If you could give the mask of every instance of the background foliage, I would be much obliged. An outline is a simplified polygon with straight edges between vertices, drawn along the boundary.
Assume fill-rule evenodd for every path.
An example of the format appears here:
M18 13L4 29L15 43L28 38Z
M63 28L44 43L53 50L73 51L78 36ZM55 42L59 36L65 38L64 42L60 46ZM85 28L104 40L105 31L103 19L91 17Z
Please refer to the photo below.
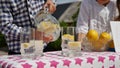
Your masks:
M0 32L0 47L6 47L7 46L4 35L3 36Z

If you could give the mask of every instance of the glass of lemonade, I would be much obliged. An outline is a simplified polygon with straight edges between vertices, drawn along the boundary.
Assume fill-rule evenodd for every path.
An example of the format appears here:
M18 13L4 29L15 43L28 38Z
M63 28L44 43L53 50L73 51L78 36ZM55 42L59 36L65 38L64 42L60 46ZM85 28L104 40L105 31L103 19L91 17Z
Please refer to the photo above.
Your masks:
M34 28L28 28L21 30L20 41L21 45L21 49L20 49L22 57L24 58L28 58L31 59L35 58L39 56L42 56L43 52L43 46L44 48L43 43L43 33L35 30Z
M69 53L69 57L76 57L81 55L81 42L77 41L72 41L74 42L68 42Z
M75 27L61 27L61 33L62 39L61 37L62 41L61 47L62 49L62 55L65 56L71 57L80 56L81 54L81 43L78 41L76 41L76 37L77 35L76 34Z

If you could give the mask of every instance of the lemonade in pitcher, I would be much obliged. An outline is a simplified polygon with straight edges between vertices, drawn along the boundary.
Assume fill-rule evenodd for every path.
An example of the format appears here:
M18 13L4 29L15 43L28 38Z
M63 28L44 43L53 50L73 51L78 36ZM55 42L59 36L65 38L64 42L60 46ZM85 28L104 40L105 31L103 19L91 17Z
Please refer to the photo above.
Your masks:
M48 37L51 36L52 37L52 41L50 42L57 40L59 38L60 34L60 25L56 18L51 15L48 11L44 9L45 10L43 10L39 12L38 13L35 17L34 19L35 21L35 25L38 31L43 32L44 32L44 36Z

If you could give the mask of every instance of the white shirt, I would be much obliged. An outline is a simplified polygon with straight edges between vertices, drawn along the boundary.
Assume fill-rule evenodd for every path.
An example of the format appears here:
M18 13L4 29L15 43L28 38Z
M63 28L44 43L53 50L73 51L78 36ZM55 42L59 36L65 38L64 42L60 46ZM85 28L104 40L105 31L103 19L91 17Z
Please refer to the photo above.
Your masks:
M114 18L116 15L116 9L115 0L114 1L112 0L105 6L101 5L95 0L83 0L80 6L80 10L77 22L77 32L80 33L85 33L85 34L87 33L89 29L94 29L98 31L100 33L105 31L110 32L111 32L110 23L111 20L114 20Z

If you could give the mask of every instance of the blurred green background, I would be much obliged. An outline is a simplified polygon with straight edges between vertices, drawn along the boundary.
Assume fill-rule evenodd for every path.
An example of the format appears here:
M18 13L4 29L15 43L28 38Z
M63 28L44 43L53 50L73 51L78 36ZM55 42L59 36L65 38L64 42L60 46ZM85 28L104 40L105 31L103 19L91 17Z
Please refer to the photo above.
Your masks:
M6 47L7 46L4 35L3 36L0 32L0 49L2 47Z

